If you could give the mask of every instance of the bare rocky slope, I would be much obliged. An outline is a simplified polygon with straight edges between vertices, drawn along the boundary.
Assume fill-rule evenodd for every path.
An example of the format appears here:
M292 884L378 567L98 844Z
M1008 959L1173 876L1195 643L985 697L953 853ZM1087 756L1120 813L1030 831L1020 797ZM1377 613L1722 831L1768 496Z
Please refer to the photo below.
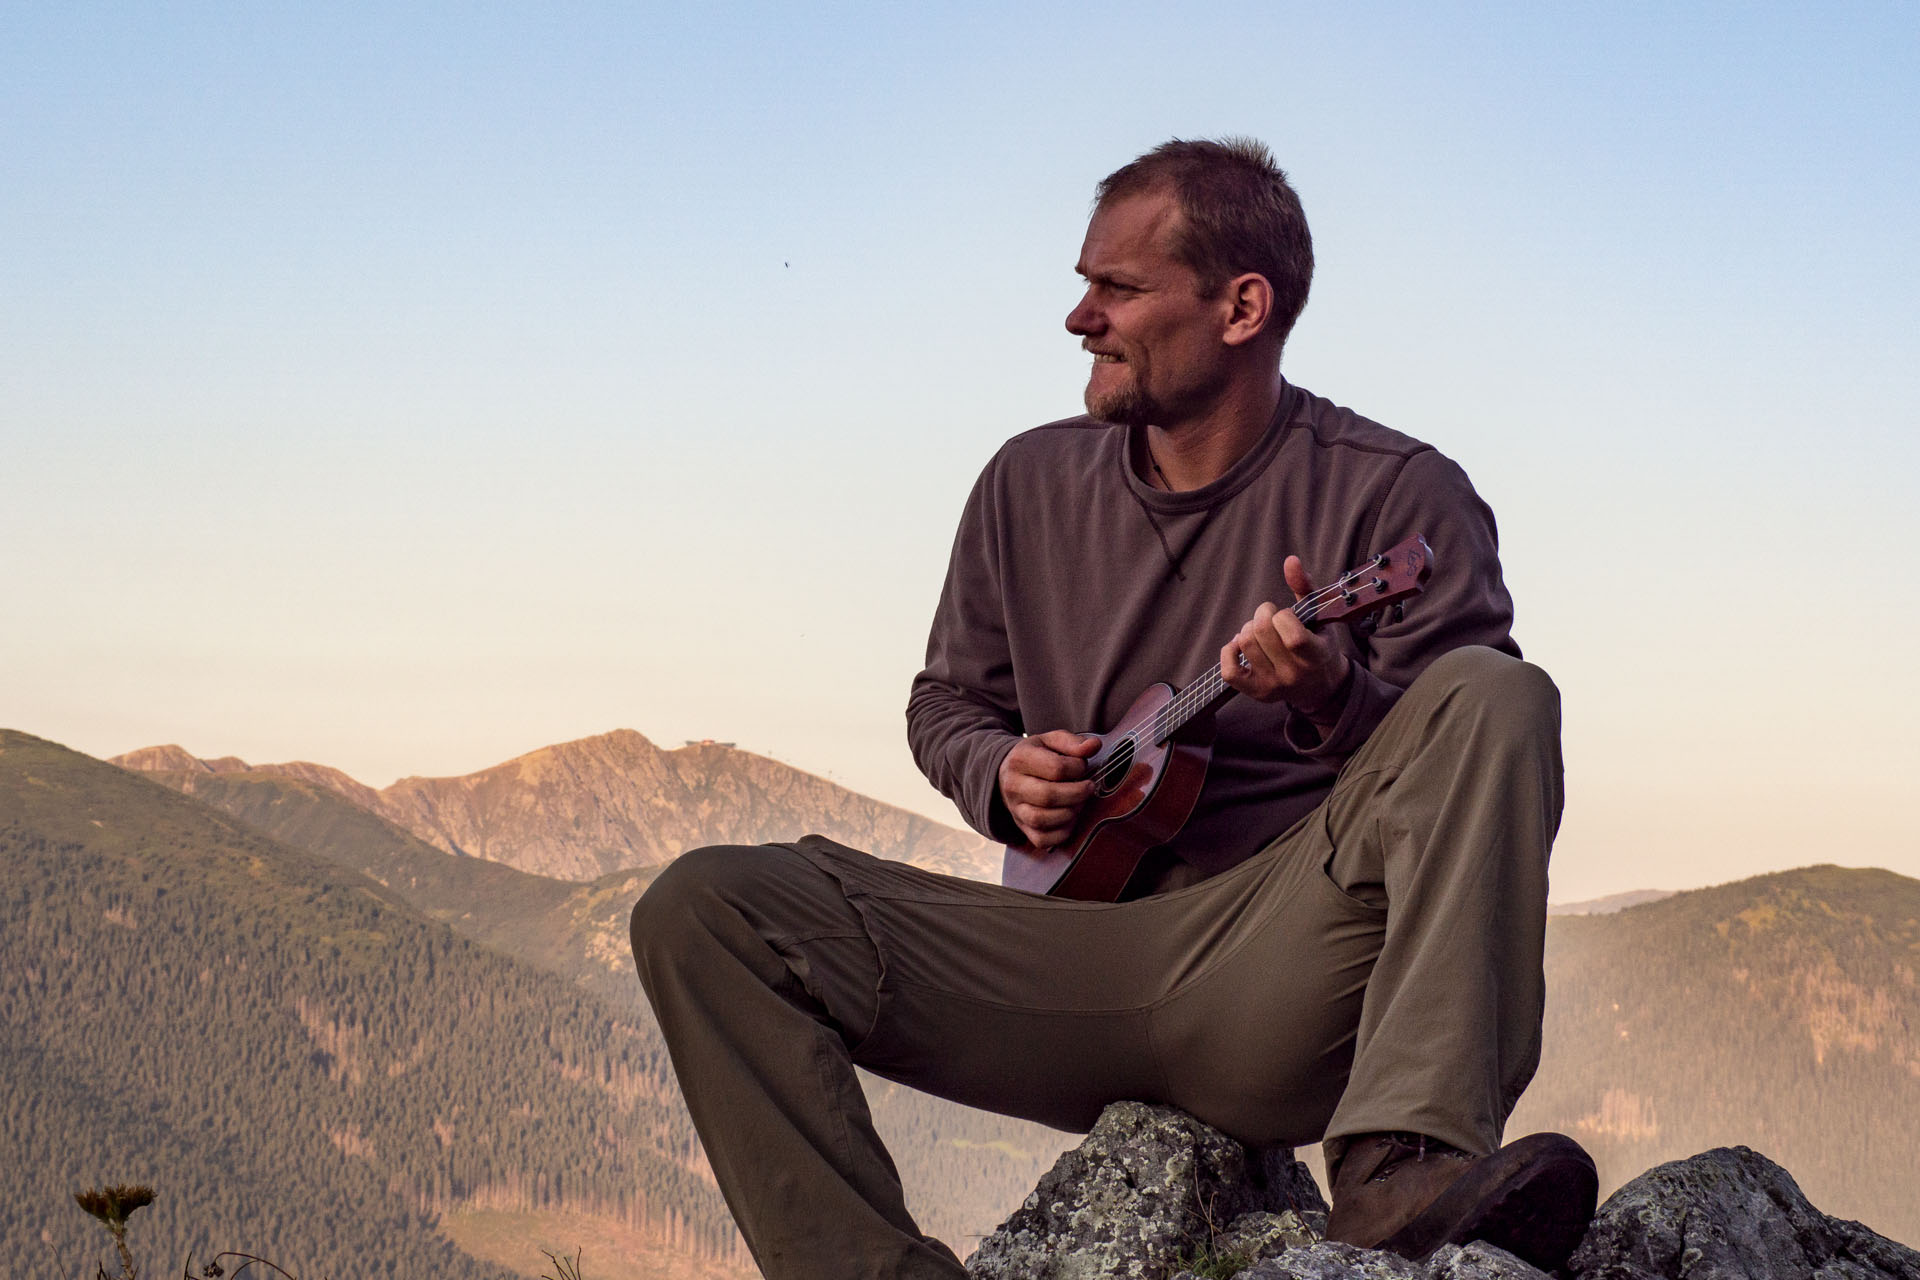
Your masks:
M144 748L114 758L111 762L139 772L187 774L190 794L192 776L254 772L288 776L329 789L443 851L489 860L551 878L588 882L614 872L664 865L690 847L715 843L762 843L816 833L877 854L959 876L998 879L999 850L980 837L865 797L794 767L718 743L697 743L665 751L634 730L622 730L543 748L469 775L446 778L408 777L377 791L328 766L305 762L253 765L233 757L202 759L175 745Z

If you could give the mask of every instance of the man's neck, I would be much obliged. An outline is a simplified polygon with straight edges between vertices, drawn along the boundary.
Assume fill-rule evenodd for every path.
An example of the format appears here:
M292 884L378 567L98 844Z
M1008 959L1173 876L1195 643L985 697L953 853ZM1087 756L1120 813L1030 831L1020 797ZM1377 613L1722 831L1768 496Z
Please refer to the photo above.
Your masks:
M1251 385L1225 397L1206 414L1169 427L1149 426L1143 434L1147 457L1140 459L1140 475L1150 484L1176 491L1195 490L1223 477L1259 441L1271 423L1285 386L1276 369L1269 383Z

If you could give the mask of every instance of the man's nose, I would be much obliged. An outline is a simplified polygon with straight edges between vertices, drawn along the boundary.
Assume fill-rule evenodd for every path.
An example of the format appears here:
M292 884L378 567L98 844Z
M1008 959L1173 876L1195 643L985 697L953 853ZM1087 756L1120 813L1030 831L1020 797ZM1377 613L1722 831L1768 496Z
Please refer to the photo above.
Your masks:
M1099 323L1097 312L1091 303L1091 295L1090 290L1068 314L1064 322L1067 331L1077 336L1086 336L1095 331Z

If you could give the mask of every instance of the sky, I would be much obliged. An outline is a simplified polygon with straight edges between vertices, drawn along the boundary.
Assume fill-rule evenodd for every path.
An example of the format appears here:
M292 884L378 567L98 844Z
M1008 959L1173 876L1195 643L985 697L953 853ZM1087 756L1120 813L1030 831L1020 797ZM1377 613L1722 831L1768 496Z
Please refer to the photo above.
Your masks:
M547 744L628 726L669 747L694 737L733 741L882 799L957 823L907 755L902 714L966 490L1004 438L1078 410L1087 359L1063 328L1093 184L1164 138L1248 134L1268 142L1299 188L1317 240L1315 291L1283 362L1291 380L1449 452L1496 510L1521 645L1563 688L1568 788L1553 897L1692 886L1823 861L1920 874L1918 603L1906 584L1920 459L1920 11L1909 5L942 5L36 5L0 1L0 722L100 756L173 741L200 755L332 763L368 783L469 772Z

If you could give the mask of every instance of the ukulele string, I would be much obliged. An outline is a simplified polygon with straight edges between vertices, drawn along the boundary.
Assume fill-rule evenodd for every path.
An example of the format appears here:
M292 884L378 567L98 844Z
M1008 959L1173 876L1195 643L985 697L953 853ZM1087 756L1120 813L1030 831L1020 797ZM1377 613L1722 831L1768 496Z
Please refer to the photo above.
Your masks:
M1106 762L1091 776L1097 789L1116 784L1131 769L1137 749L1142 742L1160 743L1187 721L1198 708L1214 698L1227 685L1216 666L1189 685L1145 722L1119 737ZM1378 563L1345 575L1335 583L1312 592L1295 603L1290 610L1304 622L1312 623L1324 606L1347 595L1353 582L1376 567ZM1117 749L1122 743L1134 749L1124 751Z
M1210 668L1146 722L1122 737L1136 745L1141 741L1162 742L1187 721L1201 707L1215 698L1227 686L1218 668ZM1305 622L1313 622L1325 606L1337 598L1348 599L1354 584L1381 566L1377 557L1373 563L1348 573L1335 583L1312 592L1292 606L1292 611ZM1120 769L1103 769L1098 780L1105 782ZM1120 761L1110 758L1109 765L1118 765Z
M1199 708L1227 687L1216 666L1194 681L1150 719L1122 736L1122 741L1137 745L1143 741L1155 743L1162 741L1187 720ZM1353 574L1339 582L1311 593L1292 606L1292 611L1305 622L1312 622L1322 607L1337 596L1343 596ZM1096 778L1103 782L1130 766L1130 762L1110 757L1108 764Z

